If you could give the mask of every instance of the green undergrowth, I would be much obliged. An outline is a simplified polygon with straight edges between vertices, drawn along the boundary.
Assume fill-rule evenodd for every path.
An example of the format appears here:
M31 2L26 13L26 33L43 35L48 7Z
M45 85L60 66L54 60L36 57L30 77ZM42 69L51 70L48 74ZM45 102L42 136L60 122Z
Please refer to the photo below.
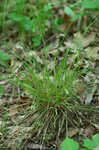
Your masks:
M91 139L85 138L87 139L83 139L83 142L82 147L84 148L80 148L80 150L98 150L99 148L99 134L97 134L93 136L92 137ZM67 138L62 142L61 147L60 149L57 150L79 150L79 146L80 147L79 143L70 138L67 137Z
M93 12L96 13L99 11L99 4L98 0L95 1L95 2L88 0L74 2L70 2L70 5L68 6L66 5L66 1L56 1L55 3L48 0L44 1L37 0L36 2L32 0L31 2L27 2L26 0L14 0L12 4L12 1L10 0L5 0L0 4L4 7L0 7L0 25L1 29L7 37L8 31L13 31L15 35L12 36L17 36L19 40L26 42L34 48L36 48L42 44L45 45L45 41L47 37L47 34L51 34L63 32L66 32L65 35L67 32L67 28L65 31L63 31L59 28L62 24L66 23L66 26L68 23L73 24L76 20L78 23L77 27L79 30L82 25L83 27L83 17L89 18L88 17L92 16L92 20L96 19L95 18L93 15ZM61 16L57 14L57 17L54 16L56 16L55 11L59 9L60 9L60 5L62 8L62 12ZM64 14L65 14L70 17L71 17L71 21L67 22L64 19ZM67 27L70 31L72 26L70 24L70 30L67 26L66 29ZM83 31L84 29L85 31L86 26L85 24ZM85 23L86 25L86 20L85 19ZM13 28L14 25L14 30Z

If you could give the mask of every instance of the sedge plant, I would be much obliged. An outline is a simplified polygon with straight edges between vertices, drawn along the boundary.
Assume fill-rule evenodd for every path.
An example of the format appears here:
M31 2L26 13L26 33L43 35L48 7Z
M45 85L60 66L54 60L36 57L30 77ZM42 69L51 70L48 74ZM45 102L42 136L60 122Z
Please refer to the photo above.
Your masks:
M23 89L25 93L30 99L31 100L27 100L28 106L29 106L26 111L25 113L25 117L21 122L21 123L25 123L29 126L31 126L36 129L37 133L36 136L42 138L40 139L45 141L53 137L54 136L49 134L54 133L56 129L57 131L58 138L60 136L62 128L63 128L66 120L67 120L67 116L68 112L72 113L72 107L76 102L77 104L76 97L77 91L75 87L75 84L79 73L76 69L72 69L72 70L67 66L68 56L68 52L69 50L67 49L66 55L64 59L60 62L58 66L51 70L48 69L48 65L46 64L43 66L34 60L32 58L32 62L28 60L24 62L23 70L19 76L15 75L15 83L19 84ZM35 113L37 117L35 119Z
M82 72L78 66L78 65L73 66L68 66L69 49L66 49L66 53L64 58L63 59L58 65L57 63L57 59L55 59L56 64L54 68L50 70L47 63L42 64L38 62L37 61L33 56L32 61L31 58L25 59L23 61L23 67L21 71L20 70L19 75L15 73L14 76L14 80L15 84L17 84L23 89L23 93L28 97L26 102L27 103L21 104L25 106L25 110L21 113L24 113L24 117L20 120L17 123L23 126L26 125L24 126L32 127L32 135L37 139L43 142L47 142L54 139L57 141L64 134L65 137L68 125L69 124L70 124L74 126L79 126L79 121L79 117L79 110L94 111L93 108L91 108L87 106L82 106L79 100L78 91L79 86L77 81ZM79 51L76 62L77 63L79 64L80 59L79 54L80 56L80 51ZM45 62L46 58L43 58ZM19 57L21 60L20 56Z

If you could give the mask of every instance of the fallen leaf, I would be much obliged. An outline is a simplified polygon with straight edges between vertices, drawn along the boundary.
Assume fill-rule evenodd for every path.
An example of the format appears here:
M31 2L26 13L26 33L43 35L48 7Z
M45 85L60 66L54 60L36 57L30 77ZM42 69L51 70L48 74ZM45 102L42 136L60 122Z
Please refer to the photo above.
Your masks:
M27 57L30 61L33 57L38 63L43 64L43 62L41 58L40 58L36 52L32 51L31 51L27 53Z
M86 47L91 43L95 41L95 39L96 33L92 32L91 34L86 37L82 36L84 35L80 33L82 32L78 32L74 34L74 40L73 40L75 44L76 42L77 47L84 47L82 48Z
M92 137L94 135L95 131L95 130L94 126L90 125L83 130L83 134L87 137Z
M99 58L99 47L93 47L95 48L91 47L89 47L85 49L86 53L88 58L94 58L95 60Z
M79 131L79 129L78 128L74 129L76 128L69 128L67 135L68 137L72 137L78 133Z
M85 103L86 105L90 104L93 99L93 96L97 88L96 86L92 87L91 87L86 90L84 95L85 97Z

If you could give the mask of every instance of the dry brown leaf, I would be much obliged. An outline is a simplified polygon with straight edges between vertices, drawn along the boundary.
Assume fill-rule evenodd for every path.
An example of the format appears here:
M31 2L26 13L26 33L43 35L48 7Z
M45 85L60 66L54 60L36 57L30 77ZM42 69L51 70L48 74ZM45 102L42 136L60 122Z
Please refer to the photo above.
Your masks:
M68 130L67 136L72 137L75 135L79 132L79 129L78 128L74 129L76 128L69 128L69 132Z
M86 89L83 95L85 97L85 101L83 102L87 105L90 104L93 99L93 96L97 88L96 86L88 88L87 87L87 91Z
M65 33L66 31L71 34L72 34L74 30L75 26L75 22L72 22L72 17L67 15L68 14L64 14L64 19L65 29Z
M90 125L83 130L83 135L84 133L86 137L92 137L94 135L95 131L95 130L94 126Z
M98 46L96 47L92 48L94 47L89 47L85 49L86 53L88 58L92 58L91 57L95 59L95 60L98 59L99 59L99 47Z
M74 34L74 44L75 42L78 47L84 47L82 48L86 47L91 43L95 41L95 39L96 33L92 32L91 34L86 37L82 36L84 35L80 33L82 32L78 32Z

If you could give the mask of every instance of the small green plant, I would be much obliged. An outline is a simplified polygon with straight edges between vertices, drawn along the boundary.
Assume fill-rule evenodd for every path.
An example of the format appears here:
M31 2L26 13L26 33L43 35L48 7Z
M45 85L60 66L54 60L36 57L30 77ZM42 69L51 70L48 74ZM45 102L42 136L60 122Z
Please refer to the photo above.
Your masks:
M16 5L14 7L10 13L9 11L8 18L18 25L19 29L19 31L24 37L24 38L28 39L28 37L31 37L32 42L35 47L39 46L42 43L40 42L44 42L43 38L44 38L46 30L46 27L48 23L48 21L52 16L52 8L51 4L47 2L48 3L44 2L46 3L42 3L38 0L36 3L36 6L32 6L34 5L30 3L26 3L26 1L24 0L19 0L21 1L16 1Z
M9 53L7 53L2 50L0 50L0 64L5 67L7 67L8 63L9 59L10 61L10 56L7 54Z
M81 145L85 148L81 148L80 150L96 150L97 149L98 150L99 148L99 134L97 134L93 136L92 139L93 140L87 139L83 139L83 144ZM70 138L67 137L62 143L60 148L58 149L61 150L79 150L79 146L80 147L79 143Z
M84 142L83 146L87 148L85 149L81 149L84 150L93 150L97 149L98 150L99 148L99 134L97 134L93 136L92 139L93 140L88 139L84 139L83 142Z
M58 150L78 150L79 148L79 144L75 141L72 139L67 137L63 142L62 141L61 148Z
M96 1L90 0L85 0L83 1L79 1L69 6L65 6L64 9L64 13L65 13L69 16L71 17L71 21L75 22L76 20L81 19L81 17L89 15L89 14L92 15L92 13L90 12L96 11L97 12L98 11L99 13L99 1L97 0ZM79 9L80 7L80 11Z

